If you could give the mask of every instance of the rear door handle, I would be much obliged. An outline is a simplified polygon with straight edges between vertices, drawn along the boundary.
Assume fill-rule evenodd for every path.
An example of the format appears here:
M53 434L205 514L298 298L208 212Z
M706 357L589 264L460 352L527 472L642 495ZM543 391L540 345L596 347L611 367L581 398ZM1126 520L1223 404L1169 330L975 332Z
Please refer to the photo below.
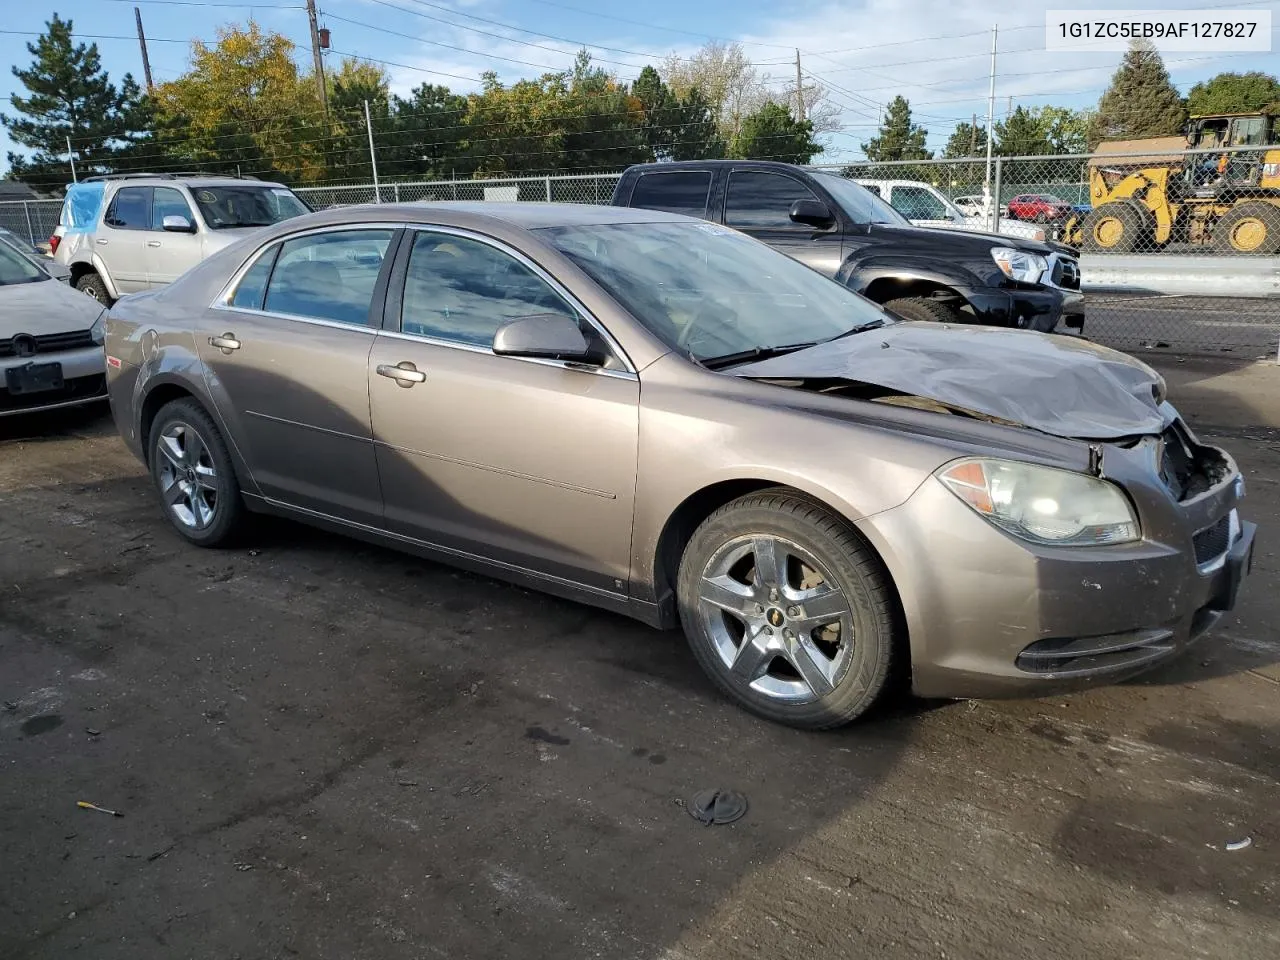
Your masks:
M376 371L378 375L394 379L399 386L406 388L412 387L416 383L423 383L427 377L425 373L417 370L414 364L408 361L403 361L396 365L382 364L377 365Z
M209 342L211 345L219 349L225 354L230 354L232 351L240 349L242 343L236 338L233 333L227 332L220 336L210 337Z
M147 246L153 248L157 248L161 246L160 241L156 240L147 241Z
M106 245L109 241L105 238L97 238L95 242L99 245Z

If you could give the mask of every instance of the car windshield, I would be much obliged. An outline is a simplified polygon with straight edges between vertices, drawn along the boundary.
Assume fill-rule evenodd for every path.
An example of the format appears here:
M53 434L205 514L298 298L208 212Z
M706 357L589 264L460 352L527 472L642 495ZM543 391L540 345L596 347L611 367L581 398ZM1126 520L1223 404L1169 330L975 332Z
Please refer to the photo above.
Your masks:
M309 208L291 191L283 187L250 186L237 185L233 186L207 186L193 187L192 191L206 224L212 229L264 226L310 212Z
M739 232L715 224L690 222L655 222L542 228L539 232L578 265L666 344L700 360L727 359L735 354L812 344L888 321L878 306L804 265Z
M846 213L856 223L879 223L899 225L910 225L909 221L885 201L864 187L852 181L833 174L813 171L812 174L822 187L826 189Z
M50 275L43 270L17 249L4 240L0 240L0 286L30 283L51 279Z

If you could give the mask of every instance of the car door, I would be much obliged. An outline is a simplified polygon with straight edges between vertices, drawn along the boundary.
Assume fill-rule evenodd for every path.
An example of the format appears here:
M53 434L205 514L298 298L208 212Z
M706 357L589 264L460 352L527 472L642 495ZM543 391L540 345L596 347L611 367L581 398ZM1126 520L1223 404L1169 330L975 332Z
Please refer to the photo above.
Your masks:
M185 196L180 189L158 186L153 188L150 229L151 235L147 239L148 284L152 287L165 286L201 260L201 240L196 231L198 223ZM168 216L183 217L192 227L186 232L164 230L164 219Z
M793 203L803 198L827 203L800 180L787 174L767 171L734 169L730 172L725 196L724 223L749 235L829 276L834 276L842 262L841 231L837 225L823 231L807 225L792 222L789 215Z
M370 526L381 526L382 505L369 416L368 360L376 332L371 306L380 299L389 263L386 254L397 234L393 227L343 228L313 232L277 242L259 253L222 301L204 312L196 338L209 392L262 493L272 500L318 514Z
M120 187L111 198L94 239L94 251L105 267L118 292L122 294L138 292L148 287L147 244L150 234L152 187Z
M619 352L573 299L523 255L488 238L432 227L409 233L401 244L396 273L389 287L386 322L370 357L370 401L388 530L490 561L614 593L625 593L628 577L638 430L639 381ZM574 317L608 358L601 366L496 356L490 348L495 331L510 318L542 314Z

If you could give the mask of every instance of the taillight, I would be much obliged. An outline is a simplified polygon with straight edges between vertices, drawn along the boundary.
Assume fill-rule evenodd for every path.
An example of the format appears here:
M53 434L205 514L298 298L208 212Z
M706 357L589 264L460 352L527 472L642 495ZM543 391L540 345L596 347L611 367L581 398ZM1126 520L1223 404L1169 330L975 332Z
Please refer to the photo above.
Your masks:
M62 237L56 234L49 238L50 251L51 255L56 253Z

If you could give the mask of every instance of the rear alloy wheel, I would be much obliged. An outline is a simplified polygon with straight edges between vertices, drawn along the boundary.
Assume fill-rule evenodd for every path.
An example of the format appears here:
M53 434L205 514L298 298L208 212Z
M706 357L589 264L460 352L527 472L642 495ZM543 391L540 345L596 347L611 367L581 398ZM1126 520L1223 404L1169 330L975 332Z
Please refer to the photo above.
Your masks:
M175 400L161 409L151 431L151 473L162 500L167 518L178 532L193 544L210 547L224 545L232 538L243 514L243 505L230 456L218 430L205 410L194 399Z
M923 297L912 297L890 300L883 305L885 310L907 321L918 321L948 323L956 323L963 322L964 318L960 311L946 301Z
M738 499L712 514L693 535L682 558L678 587L681 619L697 661L719 687L753 713L800 728L821 729L845 724L868 710L887 689L895 644L894 605L888 576L878 558L852 527L813 501L788 491L763 492Z
M1082 227L1082 251L1090 253L1128 253L1137 250L1144 242L1150 244L1153 238L1150 226L1140 211L1128 203L1113 202L1101 205L1085 217Z
M1280 252L1280 207L1264 202L1247 202L1235 206L1220 218L1214 227L1213 244L1215 252L1238 255L1274 255Z
M91 272L79 278L74 285L76 289L86 294L103 305L108 307L112 305L113 300L102 278L97 273Z

